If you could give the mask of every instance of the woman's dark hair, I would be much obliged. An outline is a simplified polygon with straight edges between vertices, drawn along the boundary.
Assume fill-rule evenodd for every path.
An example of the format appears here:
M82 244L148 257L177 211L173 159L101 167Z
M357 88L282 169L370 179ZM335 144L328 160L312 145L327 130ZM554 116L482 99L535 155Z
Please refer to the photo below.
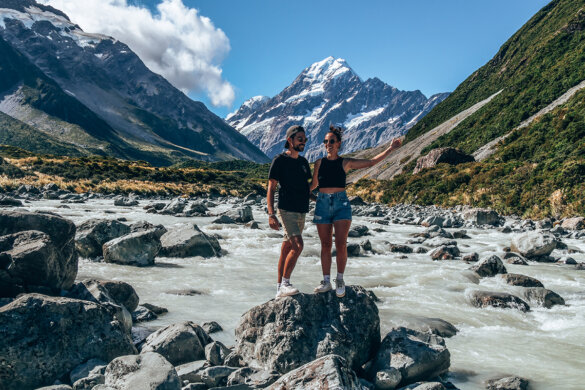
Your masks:
M332 125L330 125L328 133L333 133L336 137L338 141L341 141L343 132L343 129L340 127Z

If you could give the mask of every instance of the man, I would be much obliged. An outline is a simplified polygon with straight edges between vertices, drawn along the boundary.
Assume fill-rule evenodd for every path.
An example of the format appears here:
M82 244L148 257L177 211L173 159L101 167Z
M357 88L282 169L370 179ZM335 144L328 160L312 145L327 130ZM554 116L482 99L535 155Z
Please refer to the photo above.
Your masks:
M280 224L275 213L274 204L274 194L279 183L280 187L278 195L278 213L284 229L284 236L278 266L278 281L276 298L298 294L299 290L292 286L290 282L291 274L303 249L302 233L305 223L305 216L309 209L309 182L311 175L309 163L305 158L299 155L304 149L307 140L303 127L296 125L288 128L286 135L285 152L275 157L270 168L267 196L267 206L269 217L269 224L272 229L279 230Z

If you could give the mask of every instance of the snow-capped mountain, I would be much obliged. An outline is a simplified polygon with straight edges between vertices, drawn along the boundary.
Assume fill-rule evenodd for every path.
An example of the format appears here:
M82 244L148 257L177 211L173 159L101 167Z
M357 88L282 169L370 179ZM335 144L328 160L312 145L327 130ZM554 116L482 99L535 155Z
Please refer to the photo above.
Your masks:
M309 140L305 149L305 155L311 162L325 154L321 142L330 124L341 125L344 129L342 154L371 147L405 133L437 104L447 97L448 93L435 94L428 99L419 91L401 91L375 78L362 81L344 60L329 57L306 68L291 84L275 97L255 97L247 101L235 112L226 117L226 121L238 130L270 157L282 152L282 148L286 130L290 125L299 124L305 127Z
M82 152L87 151L133 159L140 158L163 166L184 158L192 158L210 161L232 159L243 159L261 162L268 161L267 157L243 136L210 111L200 102L193 101L163 78L149 70L135 53L123 43L107 36L84 32L62 12L31 0L0 0L0 110L14 119L34 128L61 145L65 143Z

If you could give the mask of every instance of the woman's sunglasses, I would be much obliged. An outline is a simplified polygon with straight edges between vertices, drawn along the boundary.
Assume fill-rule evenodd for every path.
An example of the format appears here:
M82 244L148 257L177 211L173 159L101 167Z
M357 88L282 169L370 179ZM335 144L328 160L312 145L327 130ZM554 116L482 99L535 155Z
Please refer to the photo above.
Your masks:
M332 139L326 139L322 142L326 145L329 144L333 144L338 141L335 141L337 140Z

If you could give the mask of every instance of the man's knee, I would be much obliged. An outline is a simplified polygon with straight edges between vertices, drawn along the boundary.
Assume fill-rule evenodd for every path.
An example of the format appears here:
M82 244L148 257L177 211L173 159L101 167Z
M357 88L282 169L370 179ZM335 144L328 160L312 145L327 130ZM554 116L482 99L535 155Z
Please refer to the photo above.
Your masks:
M302 252L304 245L303 241L301 236L294 236L290 239L291 249L292 250L299 253Z

